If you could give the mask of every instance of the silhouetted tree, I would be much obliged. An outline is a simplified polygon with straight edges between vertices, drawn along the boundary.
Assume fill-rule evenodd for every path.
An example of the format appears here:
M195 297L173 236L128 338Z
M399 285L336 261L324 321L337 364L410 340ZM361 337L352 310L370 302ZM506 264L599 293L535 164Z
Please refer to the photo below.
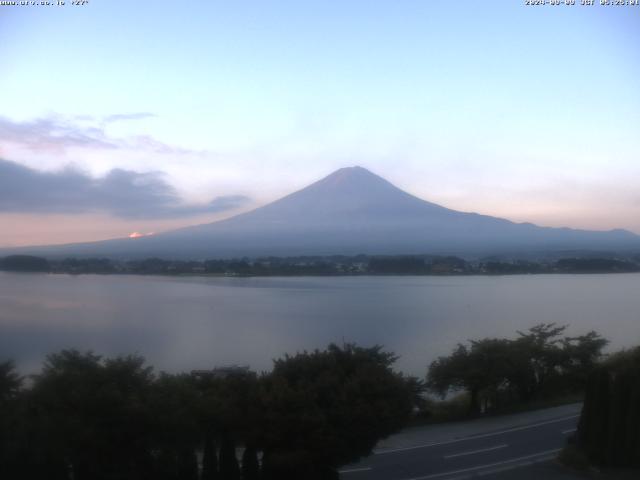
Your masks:
M242 460L242 480L259 480L260 476L260 468L257 455L257 450L255 446L251 445L247 445L243 453Z
M15 478L24 473L24 459L20 458L25 454L26 443L23 411L18 399L21 389L23 380L16 371L14 363L10 361L0 362L0 478Z
M153 384L150 405L150 411L155 420L153 424L153 447L163 452L162 462L174 465L171 470L175 470L177 478L181 480L187 480L191 478L195 451L202 446L202 427L198 409L200 394L191 375L185 374L169 374L162 372Z
M412 393L404 379L390 369L396 357L378 347L362 348L348 344L343 347L332 345L325 351L306 352L276 360L272 374L262 380L266 415L263 444L263 472L266 478L336 478L336 468L369 454L377 441L401 428L409 417L412 407Z
M0 260L0 269L19 272L47 272L50 268L48 261L44 258L27 255L12 255Z
M470 399L469 412L473 414L495 407L502 402L529 401L541 395L551 396L584 390L588 373L594 368L607 342L594 331L578 337L560 337L567 327L550 323L537 325L525 332L519 332L519 337L514 340L504 339L493 339L473 340L467 345L459 344L450 355L440 357L430 365L427 376L429 390L444 396L459 389L468 392Z
M23 381L22 377L16 372L15 365L12 361L6 361L1 363L0 364L0 406L4 406L14 399L19 392Z
M220 458L219 462L220 466L220 478L223 480L240 480L240 469L236 455L236 445L232 433L227 430L222 435L220 450Z
M217 450L214 435L210 432L205 432L204 441L202 467L202 480L217 480L220 478L218 468L218 463Z
M43 457L51 457L68 465L76 480L112 478L134 475L140 478L148 478L150 463L148 444L150 429L150 419L147 412L146 404L152 377L151 368L144 365L144 359L137 357L123 357L102 362L100 357L93 354L67 350L47 357L42 373L35 377L31 403L39 430L38 436L44 450Z
M395 256L391 257L375 257L370 259L368 266L370 272L378 274L423 274L428 272L424 259L416 257Z
M430 365L428 375L428 385L431 390L443 396L452 390L459 389L465 390L470 394L469 413L474 414L481 412L483 400L486 408L489 402L496 403L498 392L504 385L506 379L510 373L509 368L509 362L510 346L508 340L490 339L486 339L478 341L472 341L470 347L460 344L449 357L440 357Z
M178 478L181 480L198 480L198 465L195 450L189 446L185 446L184 448L181 448L178 454Z
M369 453L378 440L404 426L421 387L419 380L405 378L390 369L395 357L378 347L367 349L348 344L342 348L332 345L325 351L300 354L275 361L274 372L257 377L254 373L219 375L154 374L141 357L133 356L105 359L92 353L66 350L48 356L40 373L34 377L31 388L23 389L11 362L0 364L0 470L3 478L65 480L196 480L199 476L196 452L203 449L202 479L253 480L258 478L335 479L337 467ZM236 444L244 448L241 471L236 456Z
M246 371L236 371L218 375L210 374L199 375L196 381L196 386L200 394L199 407L199 417L204 433L205 441L213 443L216 438L220 443L220 452L217 465L219 466L219 477L211 478L239 478L239 467L235 452L236 443L240 445L258 445L263 434L263 424L264 410L257 377L254 372ZM213 469L207 468L207 474L212 476ZM208 457L215 463L215 457L211 453Z
M590 375L582 413L576 437L578 445L586 454L591 462L604 466L629 467L640 467L640 346L635 349L617 354Z

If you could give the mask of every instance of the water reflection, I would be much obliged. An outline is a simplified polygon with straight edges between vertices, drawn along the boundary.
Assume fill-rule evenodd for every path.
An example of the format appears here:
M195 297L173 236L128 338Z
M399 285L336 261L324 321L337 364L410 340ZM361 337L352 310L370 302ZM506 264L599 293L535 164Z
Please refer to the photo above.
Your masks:
M138 352L159 368L172 371L207 367L224 363L249 363L255 370L270 369L271 359L296 350L322 348L330 342L353 341L363 345L382 344L401 355L397 366L408 373L423 375L427 365L435 356L447 353L459 341L490 336L510 336L539 322L570 324L569 334L580 334L594 328L612 341L612 348L640 344L640 275L564 275L483 277L206 278L202 277L82 276L0 273L0 357L14 358L24 372L38 368L46 353L69 347L92 350L109 355Z

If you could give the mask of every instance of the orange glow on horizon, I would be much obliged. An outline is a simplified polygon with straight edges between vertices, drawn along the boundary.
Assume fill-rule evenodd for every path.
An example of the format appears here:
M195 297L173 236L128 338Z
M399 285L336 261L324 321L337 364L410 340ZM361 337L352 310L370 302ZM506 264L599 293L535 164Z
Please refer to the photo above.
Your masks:
M135 231L128 235L128 238L130 238L134 239L149 236L151 236L155 234L155 232L142 233Z

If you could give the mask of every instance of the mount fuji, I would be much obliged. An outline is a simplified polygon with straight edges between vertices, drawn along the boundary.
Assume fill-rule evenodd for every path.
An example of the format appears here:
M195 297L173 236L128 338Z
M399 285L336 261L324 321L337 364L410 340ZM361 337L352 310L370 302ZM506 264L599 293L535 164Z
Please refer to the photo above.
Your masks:
M237 257L357 254L450 254L464 256L517 253L536 254L558 251L576 250L603 251L640 250L640 237L626 230L594 231L544 227L473 213L460 212L417 198L362 167L349 167L340 169L303 189L257 209L221 221L184 228L146 237L54 246L21 248L20 252L48 256L93 256L125 258L156 257L178 259L230 258Z

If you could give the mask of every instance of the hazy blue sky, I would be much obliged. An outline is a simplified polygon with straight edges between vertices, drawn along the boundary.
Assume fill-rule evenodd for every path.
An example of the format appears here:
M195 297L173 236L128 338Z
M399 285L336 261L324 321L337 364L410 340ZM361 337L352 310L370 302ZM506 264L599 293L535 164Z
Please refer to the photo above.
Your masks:
M421 198L451 207L541 224L603 229L621 227L640 232L640 6L524 6L523 0L438 2L425 0L170 1L91 0L86 6L0 6L0 160L0 189L0 245L53 242L123 236L132 231L153 231L209 220L277 198L343 166L361 164ZM84 193L55 203L64 184ZM139 203L130 213L125 205ZM86 202L96 194L103 200Z

